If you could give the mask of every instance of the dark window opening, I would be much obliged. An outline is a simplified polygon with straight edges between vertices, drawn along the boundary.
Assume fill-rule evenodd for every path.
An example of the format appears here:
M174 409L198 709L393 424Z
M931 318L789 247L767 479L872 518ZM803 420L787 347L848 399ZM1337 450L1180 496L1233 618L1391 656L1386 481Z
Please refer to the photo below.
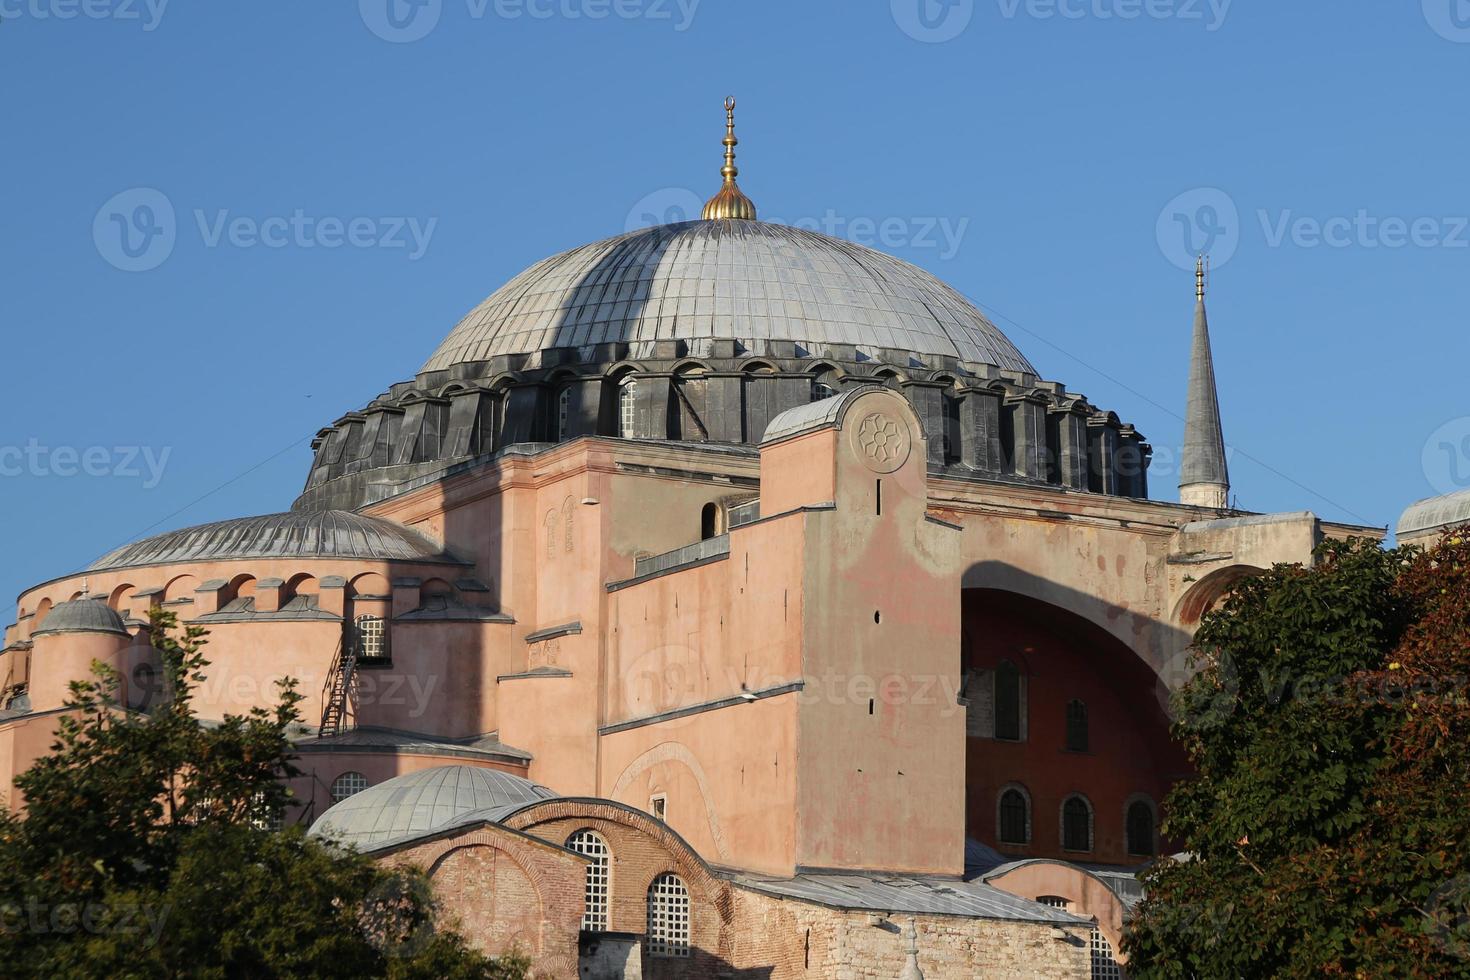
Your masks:
M701 514L701 540L708 540L718 536L719 508L715 503L709 503L703 506Z
M1073 700L1068 703L1066 710L1066 731L1065 742L1067 750L1073 752L1089 752L1088 710L1085 703L1080 700Z
M994 672L994 704L995 738L1000 740L1021 741L1021 681L1019 672L1015 665L1003 660Z
M1024 794L1016 789L1008 789L1001 796L999 807L999 838L1002 843L1011 844L1025 844L1029 842L1028 802Z
M1140 800L1132 803L1128 809L1126 819L1127 850L1131 854L1153 856L1156 850L1155 846L1154 817L1151 807L1145 802Z
M1072 796L1063 805L1063 849L1071 851L1091 851L1091 812L1087 802L1080 797Z

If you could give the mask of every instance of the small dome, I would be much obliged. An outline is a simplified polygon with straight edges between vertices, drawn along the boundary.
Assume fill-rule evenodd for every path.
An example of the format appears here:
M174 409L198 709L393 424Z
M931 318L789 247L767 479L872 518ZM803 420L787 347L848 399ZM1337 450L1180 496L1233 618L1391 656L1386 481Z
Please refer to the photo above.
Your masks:
M91 571L157 564L239 558L335 558L392 560L441 560L448 557L432 542L404 526L350 512L331 511L293 512L226 521L173 531L118 548L90 566Z
M400 775L364 790L330 807L312 826L310 833L368 849L397 840L418 837L477 819L497 820L526 805L558 796L550 789L502 771L466 766L446 766Z
M106 633L129 636L122 617L104 602L92 599L79 599L58 604L53 607L34 634L38 636L55 633Z
M1415 539L1425 537L1449 527L1470 523L1470 489L1464 489L1446 495L1429 498L1414 503L1404 511L1397 525L1396 532L1399 538Z

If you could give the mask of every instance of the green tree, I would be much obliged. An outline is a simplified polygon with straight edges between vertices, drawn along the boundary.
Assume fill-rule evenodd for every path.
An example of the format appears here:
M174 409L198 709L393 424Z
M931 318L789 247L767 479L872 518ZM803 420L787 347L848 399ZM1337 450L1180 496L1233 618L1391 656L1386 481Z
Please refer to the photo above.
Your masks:
M1243 584L1203 622L1195 638L1201 671L1177 694L1175 734L1189 751L1197 775L1174 789L1167 802L1166 836L1183 844L1187 859L1161 861L1144 876L1148 896L1137 910L1124 943L1136 978L1470 976L1470 942L1459 941L1470 870L1470 729L1465 712L1470 574L1463 544L1385 551L1371 541L1325 542L1313 567L1279 566Z
M148 712L129 712L118 706L119 677L99 664L96 679L72 683L71 712L61 717L54 751L15 779L26 803L23 817L0 812L0 964L5 976L207 977L367 977L520 980L528 968L520 956L491 960L472 950L458 933L435 926L438 913L426 880L418 871L385 869L369 858L320 842L294 827L279 831L265 829L292 804L284 782L292 776L290 733L301 698L292 681L283 682L277 707L202 725L193 708L193 692L203 678L205 630L190 626L179 635L171 613L154 613L151 630L162 664L162 698Z

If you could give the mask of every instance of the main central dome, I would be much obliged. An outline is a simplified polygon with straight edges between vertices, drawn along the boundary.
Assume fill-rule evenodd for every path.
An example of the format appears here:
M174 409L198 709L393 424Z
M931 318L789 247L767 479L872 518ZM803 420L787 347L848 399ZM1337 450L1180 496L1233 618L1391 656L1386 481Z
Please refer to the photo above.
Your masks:
M1034 369L1007 337L956 290L912 264L859 245L790 226L754 221L714 220L651 227L576 248L536 263L491 295L457 325L423 366L424 374L502 356L614 343L685 341L694 349L711 340L735 340L751 351L765 351L772 341L794 342L815 357L844 346L875 357L878 351L904 351L926 358L948 358L1034 374Z

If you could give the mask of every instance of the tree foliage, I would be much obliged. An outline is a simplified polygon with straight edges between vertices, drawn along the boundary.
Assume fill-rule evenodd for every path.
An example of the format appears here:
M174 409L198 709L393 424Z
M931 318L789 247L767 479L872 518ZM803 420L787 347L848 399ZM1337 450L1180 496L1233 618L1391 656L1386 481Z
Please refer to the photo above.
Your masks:
M1197 774L1170 793L1164 832L1184 847L1187 858L1160 862L1146 874L1147 898L1137 910L1125 941L1132 977L1470 977L1470 711L1466 711L1470 665L1470 545L1450 537L1428 553L1412 547L1386 551L1369 541L1325 542L1313 567L1279 566L1240 585L1222 607L1206 617L1195 638L1200 671L1177 695L1175 734L1188 750Z
M0 958L5 976L205 977L366 977L519 980L528 966L519 956L491 961L467 946L462 936L436 926L437 911L427 881L416 870L389 870L371 859L309 838L297 827L271 831L272 816L292 805L284 782L292 776L290 730L299 719L294 681L283 682L277 707L202 725L192 699L208 665L202 653L206 631L190 626L179 637L172 613L154 613L151 630L162 665L163 698L148 712L129 712L118 706L119 677L99 663L94 680L75 682L51 752L14 780L26 803L23 817L0 810Z

